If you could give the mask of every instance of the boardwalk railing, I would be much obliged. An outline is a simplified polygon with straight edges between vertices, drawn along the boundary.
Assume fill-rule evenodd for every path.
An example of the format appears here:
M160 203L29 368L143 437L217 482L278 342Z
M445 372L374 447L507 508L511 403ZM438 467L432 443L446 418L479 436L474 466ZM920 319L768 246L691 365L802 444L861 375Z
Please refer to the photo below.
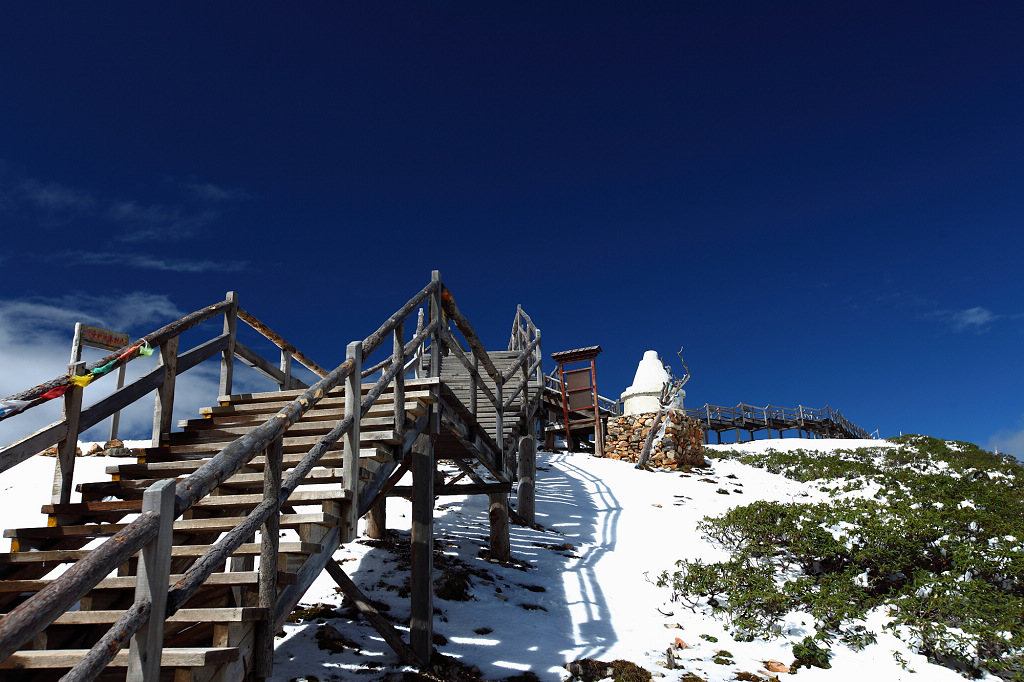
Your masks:
M685 408L686 415L699 423L705 431L705 440L708 441L710 431L716 432L720 443L722 431L735 430L738 442L741 430L747 431L752 441L755 431L767 429L770 437L772 429L777 431L794 430L822 437L870 438L868 432L828 406L818 409L801 406L791 408L769 405L761 407L741 403L733 407L713 406L707 404L697 409Z
M53 499L55 504L69 502L78 434L155 390L154 447L170 432L176 377L203 361L221 354L221 396L231 393L234 360L239 359L284 388L307 388L273 417L234 440L181 482L163 481L145 491L142 516L75 563L72 568L0 619L0 662L34 638L137 551L143 556L136 601L64 679L93 680L129 639L133 642L129 666L143 679L156 680L153 664L159 667L163 620L174 614L239 547L258 530L263 538L259 567L259 605L270 615L258 630L254 673L260 677L270 674L273 636L302 594L324 568L339 543L354 539L357 519L382 489L392 469L382 469L375 480L359 491L359 421L390 385L395 394L394 431L401 436L395 459L401 461L418 434L407 433L403 397L405 374L414 370L437 378L441 353L454 353L479 381L481 368L494 382L495 392L483 388L498 417L492 447L498 451L490 462L492 473L508 481L503 454L502 420L520 390L524 406L530 403L530 384L524 380L513 395L503 396L503 386L519 372L527 379L540 377L540 333L520 308L510 347L522 352L508 368L496 368L436 271L430 283L365 339L347 344L346 360L329 373L240 307L233 293L223 301L186 316L87 367L81 364L65 375L11 397L28 408L53 397L54 388L65 402L63 419L0 450L0 471L8 470L51 445L58 444L58 473ZM293 492L332 445L344 438L344 497L350 501L341 525L331 529L321 540L321 551L307 559L295 583L277 592L279 517ZM169 525L260 454L268 461L262 502L204 553L181 580L166 591L170 554ZM288 429L333 389L345 385L345 417L321 438L282 481L282 440ZM140 349L159 348L160 365L84 410L80 408L83 389L73 378L99 366L108 371L139 356ZM236 330L239 318L280 348L280 363L277 367L237 341ZM219 315L224 315L223 332L183 353L177 351L181 333ZM308 388L291 374L291 360L301 363L322 378ZM392 353L382 361L363 371L364 363L391 336ZM405 342L405 321L422 306L429 310L426 322L420 309L415 335ZM379 371L381 375L358 402L349 398L362 395L361 378ZM473 445L491 440L478 430L457 435ZM461 333L471 352L465 352L449 330L449 319ZM417 648L416 617L413 613L413 646ZM430 357L428 370L419 360ZM432 492L422 498L432 504Z

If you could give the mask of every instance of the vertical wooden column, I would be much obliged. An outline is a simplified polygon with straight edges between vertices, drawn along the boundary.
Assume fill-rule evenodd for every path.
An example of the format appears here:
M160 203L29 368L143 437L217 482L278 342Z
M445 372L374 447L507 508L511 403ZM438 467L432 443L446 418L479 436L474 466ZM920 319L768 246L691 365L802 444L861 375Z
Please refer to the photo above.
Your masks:
M160 447L162 434L169 433L172 425L177 356L179 337L175 336L160 346L159 364L165 369L161 385L157 390L153 424L152 447Z
M503 386L501 380L495 380L495 396L497 404L495 414L495 436L494 440L498 447L497 460L494 464L496 468L503 473L507 473L505 467L505 451L503 433L503 419L504 405Z
M281 391L292 389L291 365L292 367L292 356L291 352L283 349L281 349L280 369L284 377L283 382L279 384Z
M518 446L519 456L518 470L517 507L518 512L528 524L533 525L535 521L535 489L536 467L536 448L535 423L531 420L527 427L527 435L520 437Z
M150 486L144 493L142 511L158 514L160 519L159 532L156 538L145 545L141 551L136 582L135 601L149 600L152 606L148 620L137 632L130 642L127 682L159 682L171 558L175 495L175 480L165 479Z
M410 586L411 590L410 645L420 663L424 665L429 663L433 650L433 588L432 584L433 562L433 542L434 464L433 441L440 429L439 410L431 404L428 415L428 432L417 437L411 450L413 483ZM435 288L430 297L429 320L439 322L438 326L431 335L429 377L438 377L440 373L441 338L441 280L439 271L432 271L432 278Z
M490 545L491 558L500 562L508 562L511 557L508 512L508 493L489 493L489 511Z
M79 434L79 422L84 388L70 384L63 397L62 419L67 423L68 431L64 439L58 442L51 502L55 504L64 504L69 502L73 484L73 478ZM85 362L78 361L68 366L68 375L73 376L85 375Z
M386 498L382 497L380 500L371 506L366 516L367 523L365 530L367 537L374 539L382 540L386 538L386 507L385 502Z
M405 377L404 366L405 362L404 349L404 323L400 320L394 329L393 338L393 351L392 360L399 368L393 383L394 407L394 429L398 443L404 442L405 421L406 417L405 404Z
M116 439L119 431L119 427L120 409L112 414L108 440L112 441ZM118 369L118 373L116 383L116 390L123 388L125 382L126 370L126 364L122 364Z
M232 391L233 375L233 364L236 340L238 297L235 292L227 292L226 299L231 302L231 306L225 313L223 332L228 335L228 345L222 354L219 396L230 395Z
M434 466L432 440L428 434L422 434L416 440L411 451L413 482L412 509L411 566L410 585L411 589L410 644L420 662L425 665L429 662L433 649L433 589L432 585L433 557Z
M424 343L422 342L416 349L415 354L416 360L414 372L414 377L418 379L422 378L423 370L422 364L423 366ZM417 316L417 320L416 335L418 336L425 326L424 321L424 312L423 308L419 308Z
M273 615L275 611L278 588L277 583L280 527L280 507L268 518L261 528L261 548L259 570L259 587L258 606L266 610L267 616L258 622L256 626L254 663L256 678L266 679L273 671L274 632L272 630ZM264 474L264 500L273 499L279 504L282 475L283 438L276 438L265 451L266 459Z
M348 505L344 511L344 517L342 525L341 543L353 542L358 535L359 483L359 473L361 401L361 385L362 341L354 341L348 344L345 358L353 363L353 371L346 380L344 412L346 418L352 417L352 426L344 438L343 462L344 480L344 487L350 494Z
M595 438L595 456L604 457L604 441L601 423L601 418L596 385L596 359L591 357L590 364L590 375L592 390L592 395L595 417L594 440Z

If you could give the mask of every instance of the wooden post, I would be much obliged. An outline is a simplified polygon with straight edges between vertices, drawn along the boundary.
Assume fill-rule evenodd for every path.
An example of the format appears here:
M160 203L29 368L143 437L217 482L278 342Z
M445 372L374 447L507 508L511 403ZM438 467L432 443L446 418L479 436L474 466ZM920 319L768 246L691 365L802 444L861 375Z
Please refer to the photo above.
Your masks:
M281 350L280 368L284 376L283 382L279 384L281 391L292 389L291 373L292 359L292 353L282 348Z
M222 353L219 395L230 395L232 390L233 376L233 366L236 338L238 295L234 292L227 292L226 299L231 301L231 306L225 313L223 332L229 335L227 348Z
M495 396L497 404L495 411L495 442L498 447L497 460L495 464L496 469L507 474L505 463L504 450L505 452L503 433L503 416L504 408L503 385L500 380L495 382Z
M169 433L172 425L174 395L176 375L177 353L179 337L175 335L160 346L159 365L165 369L161 386L157 390L153 426L152 447L160 447L162 434Z
M69 364L75 364L81 360L81 347L82 349L81 340L84 324L80 322L76 322Z
M159 514L160 528L157 537L145 545L140 553L135 596L136 601L149 600L152 606L148 620L137 632L130 642L127 682L158 682L160 675L160 666L167 606L167 597L170 572L176 481L172 479L164 479L150 486L144 493L142 511Z
M53 504L69 503L73 484L73 475L78 444L79 422L84 388L70 384L63 397L62 419L67 423L68 429L66 437L58 443L51 500ZM69 376L80 376L85 374L85 362L78 361L68 366Z
M405 342L404 337L404 323L400 320L395 327L393 335L393 353L392 362L396 364L399 369L393 381L394 411L394 429L397 441L403 443L404 437L406 413L405 408L405 389L404 385L405 377L404 366L405 362L404 349Z
M350 492L349 502L344 514L341 537L341 543L352 542L357 537L359 500L358 501L360 456L361 385L362 341L354 341L348 344L345 358L353 363L353 369L346 381L344 411L345 418L352 417L352 427L344 437L343 465L344 473L344 488Z
M433 588L432 584L433 554L434 461L432 439L429 434L421 434L414 443L411 454L413 461L411 466L413 477L411 557L411 574L410 578L411 596L410 636L412 648L422 665L429 664L433 649Z
M507 563L511 557L508 514L508 493L503 493L488 493L489 503L490 546L491 558L501 562Z
M422 378L422 362L424 351L424 345L422 341L415 351L416 359L414 374L415 379ZM418 311L416 333L417 337L421 333L425 325L424 322L424 310L421 306Z
M422 665L428 665L433 652L433 543L434 463L433 442L440 430L439 409L433 405L429 408L428 421L428 431L418 436L411 449L412 462L410 467L413 477L410 588L411 592L410 641L411 648ZM432 274L432 282L437 286L430 297L429 312L429 322L438 322L431 336L429 377L438 377L440 373L441 337L441 293L442 287L440 273L435 270Z
M257 623L255 638L255 674L257 678L267 678L273 673L274 632L272 628L278 589L277 585L280 526L280 508L266 520L261 529L261 548L259 568L259 587L258 606L266 610L267 616ZM279 437L272 442L265 452L266 460L264 471L264 500L270 499L279 500L282 476L283 438Z
M517 499L517 511L526 522L532 526L535 522L535 494L536 460L536 438L534 433L535 425L531 420L527 427L527 435L520 437L518 447L519 455Z
M112 414L108 441L112 441L117 438L119 426L120 409ZM115 390L120 390L124 385L126 373L126 364L122 364L118 369L118 372Z
M367 521L366 530L366 535L371 538L381 540L386 539L386 497L382 496L378 501L371 506L369 512L366 517Z

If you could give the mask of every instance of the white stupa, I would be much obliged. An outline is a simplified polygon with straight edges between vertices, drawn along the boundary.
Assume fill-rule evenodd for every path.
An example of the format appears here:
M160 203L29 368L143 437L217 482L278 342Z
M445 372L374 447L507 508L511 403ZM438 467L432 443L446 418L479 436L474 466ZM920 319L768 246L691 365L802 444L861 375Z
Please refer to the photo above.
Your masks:
M643 413L657 412L661 406L659 401L663 385L671 381L671 377L660 360L656 351L647 350L639 364L631 386L621 394L624 408L623 414L627 416ZM682 399L685 395L685 391L681 391L677 401L678 405L673 407L682 408Z

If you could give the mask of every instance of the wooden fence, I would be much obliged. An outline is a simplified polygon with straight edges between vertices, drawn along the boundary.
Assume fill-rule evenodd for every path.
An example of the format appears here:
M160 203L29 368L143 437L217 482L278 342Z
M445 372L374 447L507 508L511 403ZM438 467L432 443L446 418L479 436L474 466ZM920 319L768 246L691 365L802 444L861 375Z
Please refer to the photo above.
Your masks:
M700 424L705 431L705 442L709 442L709 433L716 432L720 444L722 432L735 430L737 443L741 441L740 432L747 431L752 441L756 431L767 430L769 438L773 430L778 431L781 438L784 430L797 430L800 435L804 433L825 438L870 438L868 432L828 406L819 409L803 407L789 408L770 405L759 407L741 403L733 407L712 406L707 404L697 409L685 408L686 415Z

